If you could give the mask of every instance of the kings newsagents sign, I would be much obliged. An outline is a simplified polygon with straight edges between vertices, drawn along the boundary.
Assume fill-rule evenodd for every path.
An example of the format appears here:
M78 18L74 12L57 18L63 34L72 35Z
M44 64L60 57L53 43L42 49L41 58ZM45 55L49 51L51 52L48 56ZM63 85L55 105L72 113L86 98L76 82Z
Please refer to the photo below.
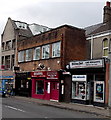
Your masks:
M69 66L71 68L69 69L83 68L100 68L104 67L104 59L100 59L96 60L92 60L80 61L74 61L70 62Z

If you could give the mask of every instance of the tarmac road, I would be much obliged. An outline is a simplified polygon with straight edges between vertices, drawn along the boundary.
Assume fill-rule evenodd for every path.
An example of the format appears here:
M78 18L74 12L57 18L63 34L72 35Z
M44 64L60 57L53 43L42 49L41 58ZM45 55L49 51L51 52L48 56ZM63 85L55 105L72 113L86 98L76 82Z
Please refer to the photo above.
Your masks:
M100 118L100 116L95 115L87 113L74 111L64 109L56 108L51 106L47 106L40 104L36 103L23 100L19 99L15 99L14 97L9 97L11 98L3 98L2 101L2 118L47 118L45 119L50 118Z

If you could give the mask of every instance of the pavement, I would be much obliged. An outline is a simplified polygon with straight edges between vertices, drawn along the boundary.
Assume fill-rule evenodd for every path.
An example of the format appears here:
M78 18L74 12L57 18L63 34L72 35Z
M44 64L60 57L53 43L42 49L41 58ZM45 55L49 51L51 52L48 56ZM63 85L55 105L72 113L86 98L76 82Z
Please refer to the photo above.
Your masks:
M51 101L47 100L37 99L29 97L14 96L15 99L21 99L25 101L31 102L35 102L39 104L50 106L57 107L58 108L72 110L82 112L93 114L100 115L104 117L106 117L111 118L111 112L110 114L111 110L108 108L99 107L91 105L86 105L74 103L70 103L60 102Z

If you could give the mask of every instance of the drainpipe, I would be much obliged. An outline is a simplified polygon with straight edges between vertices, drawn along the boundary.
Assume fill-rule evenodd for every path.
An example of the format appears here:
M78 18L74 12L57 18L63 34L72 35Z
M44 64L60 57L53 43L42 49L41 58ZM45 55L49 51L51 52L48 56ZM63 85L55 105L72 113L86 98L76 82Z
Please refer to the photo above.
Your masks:
M110 116L111 116L111 52L109 52L109 57L108 55L110 62L109 75L109 103L108 101L109 105L108 103Z

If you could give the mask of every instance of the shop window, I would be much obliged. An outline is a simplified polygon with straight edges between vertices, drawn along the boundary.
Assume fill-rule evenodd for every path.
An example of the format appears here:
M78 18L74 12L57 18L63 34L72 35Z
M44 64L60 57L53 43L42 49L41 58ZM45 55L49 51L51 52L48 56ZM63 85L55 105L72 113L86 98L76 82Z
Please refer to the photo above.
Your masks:
M94 86L94 101L97 102L104 102L104 81L95 81Z
M60 57L60 50L61 42L56 42L58 43L53 43L52 46L52 57Z
M18 62L24 62L24 51L20 51L19 53L18 51Z
M86 100L86 82L72 82L72 99L77 99Z
M49 92L50 94L50 82L46 82L45 84L45 88L48 94Z
M41 81L36 81L36 94L44 94L44 81L40 80Z
M32 49L28 49L27 51L26 49L26 59L24 60L28 61L31 61L32 59Z
M109 49L108 45L109 47L108 43L108 39L106 37L103 41L103 56L106 57L108 56L108 50L109 52L108 48Z
M44 45L46 46L42 46L42 59L45 59L49 58L50 54L50 45Z
M39 60L40 58L40 47L38 47L34 49L34 60Z
M25 80L21 80L21 88L26 88L26 81Z

